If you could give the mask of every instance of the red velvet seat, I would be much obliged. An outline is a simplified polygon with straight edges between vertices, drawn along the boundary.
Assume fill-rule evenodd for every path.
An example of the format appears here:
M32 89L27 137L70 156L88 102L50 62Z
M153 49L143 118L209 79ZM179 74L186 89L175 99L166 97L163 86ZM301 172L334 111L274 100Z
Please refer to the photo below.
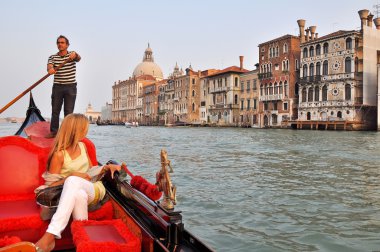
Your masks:
M0 172L1 176L0 181L0 238L6 236L18 236L24 241L36 242L46 230L49 222L40 220L40 209L35 200L34 189L44 183L41 175L46 169L46 165L49 149L38 146L26 139L18 136L0 137ZM111 202L107 202L103 207L96 211L89 213L89 218L98 220L111 219L113 216L113 208ZM69 226L64 232L61 240L57 241L56 249L73 247ZM87 139L83 141L86 145L89 156L93 164L97 164L95 145Z
M71 226L72 233L74 242L76 246L77 252L97 251L97 252L120 251L129 251L131 252L136 251L141 251L140 240L135 235L131 233L123 222L119 219L113 219L115 220L97 221L74 221Z

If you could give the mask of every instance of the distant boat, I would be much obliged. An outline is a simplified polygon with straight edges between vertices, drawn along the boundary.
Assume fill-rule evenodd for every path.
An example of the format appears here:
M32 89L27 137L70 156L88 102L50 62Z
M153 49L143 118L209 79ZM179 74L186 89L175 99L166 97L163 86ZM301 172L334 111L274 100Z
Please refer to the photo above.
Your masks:
M136 127L140 126L139 125L138 122L134 122L130 123L131 122L126 122L125 125L127 128Z

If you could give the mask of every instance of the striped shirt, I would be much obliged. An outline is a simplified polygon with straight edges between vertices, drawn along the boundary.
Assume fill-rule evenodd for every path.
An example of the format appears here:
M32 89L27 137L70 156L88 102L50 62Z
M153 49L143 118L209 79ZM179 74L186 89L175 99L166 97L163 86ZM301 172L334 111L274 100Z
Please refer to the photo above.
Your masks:
M58 70L54 76L54 84L76 84L76 63L75 61L71 61L67 63L64 66ZM54 68L58 67L61 63L68 59L71 52L67 51L69 52L64 56L60 56L58 53L50 56L48 60L48 64L52 64Z

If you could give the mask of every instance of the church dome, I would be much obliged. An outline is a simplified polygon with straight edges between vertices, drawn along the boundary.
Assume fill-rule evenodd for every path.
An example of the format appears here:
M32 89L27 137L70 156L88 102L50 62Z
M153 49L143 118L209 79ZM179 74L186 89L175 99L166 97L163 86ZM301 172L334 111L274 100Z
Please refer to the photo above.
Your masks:
M144 75L150 75L158 79L163 79L163 74L161 68L154 62L153 53L152 49L150 47L148 43L148 47L145 51L143 59L143 62L138 64L135 68L133 72L133 77L138 77Z

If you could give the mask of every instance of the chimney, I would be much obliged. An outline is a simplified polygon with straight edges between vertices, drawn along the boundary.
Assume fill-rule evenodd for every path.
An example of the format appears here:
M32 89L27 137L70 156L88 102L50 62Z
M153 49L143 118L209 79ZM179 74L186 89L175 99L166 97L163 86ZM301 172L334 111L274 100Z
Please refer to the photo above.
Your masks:
M300 39L300 43L304 43L305 41L304 35L304 31L305 23L306 21L302 19L298 20L297 21L299 27Z
M244 56L239 56L240 64L240 70L244 69L243 68L243 64Z
M318 39L318 33L315 33L315 39Z
M376 27L376 29L380 30L380 18L378 17L379 18L375 18L373 21Z
M305 34L306 38L306 42L310 41L309 40L309 33L310 29L308 28L309 29L305 29L306 35Z
M315 38L315 32L317 27L315 26L310 26L309 28L311 32L311 40L314 40Z
M258 70L259 68L259 63L256 63L255 65L256 69L254 70Z
M369 14L369 11L365 9L358 11L359 17L360 15L361 23L361 29L363 29L363 27L367 25L367 18Z
M370 13L367 18L367 25L370 27L372 27L372 24L374 15Z

